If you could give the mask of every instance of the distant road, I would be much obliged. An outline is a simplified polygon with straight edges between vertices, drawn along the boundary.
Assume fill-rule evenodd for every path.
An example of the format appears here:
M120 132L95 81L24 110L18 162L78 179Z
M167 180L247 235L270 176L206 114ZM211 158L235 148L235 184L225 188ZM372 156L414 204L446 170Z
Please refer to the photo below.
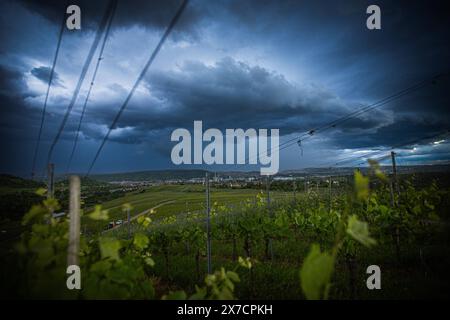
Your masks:
M127 203L134 205L138 203L148 201L148 199L141 199L139 200L130 201ZM124 204L120 204L115 206L110 207L106 207L103 209L110 210L122 207L123 205ZM95 206L92 206L88 208L87 207L86 211L89 212L93 211Z
M169 200L162 202L155 206L149 209L147 209L130 218L130 222L134 220L143 215L147 214L153 210L154 210L164 205L170 204L176 202L175 200ZM128 221L123 221L123 223L112 228L107 230L105 230L101 233L104 233L118 228L128 223Z

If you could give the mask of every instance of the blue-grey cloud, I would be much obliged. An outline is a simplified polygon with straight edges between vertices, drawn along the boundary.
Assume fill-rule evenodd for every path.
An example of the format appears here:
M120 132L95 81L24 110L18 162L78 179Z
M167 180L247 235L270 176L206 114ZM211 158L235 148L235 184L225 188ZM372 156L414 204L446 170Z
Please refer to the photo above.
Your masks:
M49 82L51 73L51 67L41 66L40 67L36 67L34 68L30 71L33 76L47 84ZM56 71L53 71L52 85L62 87L64 87L63 83L58 74Z
M131 0L127 1L119 1L114 18L112 26L113 29L129 28L135 26L139 26L151 29L160 30L166 28L168 24L182 2L181 0L149 1L145 0ZM24 7L40 15L49 21L59 24L65 12L65 2L61 1L47 0L42 1L24 0L20 0ZM202 9L201 5L196 5L194 0L194 4L189 4L189 10L186 10L174 31L175 36L181 38L190 38L197 36L198 25L203 21ZM77 5L81 8L82 18L82 28L88 29L92 29L96 28L99 22L99 18L106 7L108 0L99 1L79 0L74 0L69 3Z
M118 127L123 129L123 134L112 139L119 139L123 142L133 143L144 141L153 131L192 126L194 120L203 120L206 127L227 128L278 128L285 135L304 130L352 111L352 104L346 104L333 93L313 84L296 84L290 82L282 75L258 66L252 66L228 57L209 66L199 61L187 61L176 71L150 73L146 79L145 85L151 96L145 101L133 100L119 122ZM106 103L89 111L87 117L106 124L112 119L116 108ZM375 127L389 116L381 112L376 113L379 117L346 123L346 128L360 128L369 129ZM94 131L88 131L87 136L95 137L100 136ZM120 86L115 85L113 89L118 92Z

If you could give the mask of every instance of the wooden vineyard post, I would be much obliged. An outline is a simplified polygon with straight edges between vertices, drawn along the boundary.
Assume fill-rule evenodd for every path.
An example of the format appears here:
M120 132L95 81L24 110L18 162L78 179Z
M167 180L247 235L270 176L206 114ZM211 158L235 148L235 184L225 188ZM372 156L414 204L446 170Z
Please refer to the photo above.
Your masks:
M329 212L331 212L332 206L332 179L330 175L329 180Z
M295 202L296 199L296 182L294 179L293 184L293 198Z
M210 215L210 193L209 176L207 171L205 178L206 198L206 216L207 238L207 268L208 274L212 274L211 259L211 236Z
M271 202L270 195L270 176L267 176L266 184L267 200L267 206L269 214L272 218ZM267 241L269 242L267 243L268 249L268 254L270 255L270 259L273 261L274 254L273 251L273 242L271 238L270 237Z
M394 185L394 189L397 194L398 196L399 194L399 187L398 182L397 171L395 155L396 155L394 151L391 151L392 167L393 173Z
M185 215L184 219L186 224L187 224L188 218L188 205L186 200L185 205ZM187 239L185 242L185 250L186 254L189 254L190 250L189 242Z
M391 203L394 209L397 205L397 201L395 201L394 190L398 197L399 195L399 189L397 175L397 170L395 156L395 152L391 150L392 169L393 173L393 177L392 177L390 190L391 194ZM395 241L396 247L397 259L400 260L400 231L398 225L395 228Z
M394 208L395 206L395 201L393 187L393 181L391 180L389 185L390 187L390 191L391 203L391 207Z
M80 180L78 176L71 176L70 179L69 192L70 190L69 201L69 215L70 219L69 224L69 240L67 262L68 266L73 265L79 265L79 254L80 232Z
M47 187L48 189L47 194L47 198L53 198L54 196L54 165L53 163L49 163L48 165L47 182Z
M127 210L127 217L128 233L128 239L132 238L131 237L131 219L130 208L128 205Z

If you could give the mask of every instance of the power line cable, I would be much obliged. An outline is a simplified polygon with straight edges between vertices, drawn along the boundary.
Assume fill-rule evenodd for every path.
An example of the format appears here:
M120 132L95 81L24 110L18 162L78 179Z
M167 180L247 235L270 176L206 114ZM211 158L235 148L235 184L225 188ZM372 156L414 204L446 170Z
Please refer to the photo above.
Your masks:
M438 138L439 137L448 135L450 133L450 129L446 129L444 130L439 132L435 134L429 135L411 140L407 142L397 144L389 148L392 150L412 145L425 141ZM335 163L329 168L333 167L337 167L339 163L340 164L345 163L351 163L356 161L360 159L367 158L367 156L376 156L384 153L388 151L386 150L377 150L379 151L371 152L371 153L360 156L354 157L351 159L344 161L339 161ZM384 159L384 155L383 157L377 159ZM366 163L365 162L365 161L361 163L362 164Z
M51 145L49 150L47 159L47 163L50 163L53 152L56 145L59 140L68 118L74 105L85 77L88 70L94 54L97 48L102 35L106 27L106 25L113 8L114 1L110 0L107 7L98 29L83 67L71 100L68 106L62 122L56 135Z
M442 136L442 132L435 135L417 139L412 141L406 142L408 143L399 144L390 148L391 151L395 149L411 145L434 138L440 136ZM372 159L376 161L380 161L385 159L386 158L390 157L390 154L377 158L373 158L384 153L388 151L386 150L381 150L383 151L379 151L371 153L369 159ZM367 158L368 155L362 155L364 156L359 156L344 162L351 163L364 158ZM365 159L364 161L357 164L357 165L361 165L365 163L368 159ZM336 163L333 167L337 167Z
M309 138L318 133L337 126L337 124L347 121L360 115L371 110L382 106L407 94L413 90L422 87L424 84L421 82L420 84L416 84L401 91L380 100L376 102L363 107L340 118L331 122L310 130L302 134L301 136L290 139L281 144L280 147L294 141L296 142L303 141Z
M111 132L115 127L121 115L127 106L130 100L141 81L160 50L162 46L182 14L189 0L183 0L181 5L165 31L162 37L157 45L151 55L137 79L127 97L121 106L112 123L109 128L107 133L102 141L101 145L97 151L93 160L90 165L88 170L86 176L88 176L92 170L105 144L109 137Z
M422 81L400 91L378 101L374 103L368 105L347 115L327 124L323 125L320 127L309 131L307 136L310 137L319 131L321 132L331 128L333 128L340 124L356 117L362 114L387 104L412 92L422 88L430 84L435 84L436 80L445 75L446 74L437 74L431 78Z
M278 146L278 151L283 150L295 144L298 144L310 138L319 132L322 132L335 127L340 124L374 109L385 105L410 93L414 91L422 88L430 84L434 84L436 80L448 74L448 73L440 74L436 75L429 79L424 80L378 101L363 107L344 116L333 121L316 128L307 131L301 135L290 139L284 142ZM273 149L270 151L273 152Z
M35 170L38 152L40 145L42 132L45 119L46 112L48 99L51 86L54 75L54 72L58 57L64 31L65 23L65 15L66 13L64 9L64 13L59 32L58 37L57 44L53 60L48 83L41 116L40 128L39 128L37 140L34 152L32 164L31 178L33 179L35 175Z
M300 141L304 141L314 136L316 133L325 131L329 129L334 128L338 125L372 110L378 108L387 104L408 94L414 91L422 88L429 84L433 83L436 78L440 76L440 75L434 77L430 80L423 81L388 97L378 101L372 104L362 108L330 123L309 131L309 132L300 137L298 141L296 141L281 149L280 150L284 149ZM296 138L289 140L292 141L298 139Z
M82 110L77 129L72 149L67 166L66 171L66 175L70 168L73 158L77 145L80 131L82 122L84 117L87 105L97 74L100 64L101 60L103 60L103 54L106 43L110 30L111 26L115 13L117 5L117 0L113 0L113 6L112 11L109 18L104 37L100 50L96 65L94 71L86 97L83 105Z
M380 162L387 159L391 157L391 156L390 152L389 154L382 156L378 158L372 159L373 160L379 162ZM431 153L427 153L430 154L434 154L432 155L441 154L447 154L450 152L435 152ZM406 155L400 153L396 153L397 157L403 157ZM367 161L364 161L358 164L359 165L365 164L365 162ZM424 140L428 140L432 138L425 138L427 139L422 139ZM406 144L403 146L412 145L410 144ZM438 136L442 136L442 134L438 134L440 135L435 135ZM416 143L413 144L417 144L417 141ZM447 133L448 135L448 130ZM392 149L394 149L393 147Z

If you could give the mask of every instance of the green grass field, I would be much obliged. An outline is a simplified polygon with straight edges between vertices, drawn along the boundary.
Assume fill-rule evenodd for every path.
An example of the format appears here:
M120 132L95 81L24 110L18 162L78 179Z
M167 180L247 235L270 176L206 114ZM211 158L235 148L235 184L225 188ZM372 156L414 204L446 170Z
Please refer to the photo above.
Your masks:
M144 192L132 192L123 197L102 203L102 209L107 209L111 221L115 221L119 219L126 220L126 212L123 211L122 206L127 203L132 206L131 213L131 217L135 216L144 211L160 205L152 214L152 218L156 220L162 218L173 215L183 214L204 209L206 196L204 186L200 185L166 185L162 186L149 187ZM252 201L261 190L251 189L221 189L211 188L211 206L215 203L219 205L238 205L245 201ZM85 226L88 231L99 231L105 228L107 224L103 221L97 222L85 217L82 221L82 231ZM286 192L275 191L271 193L271 198L275 200L288 198L293 196L292 193ZM84 209L88 215L93 209L93 208ZM162 203L169 202L166 204Z

